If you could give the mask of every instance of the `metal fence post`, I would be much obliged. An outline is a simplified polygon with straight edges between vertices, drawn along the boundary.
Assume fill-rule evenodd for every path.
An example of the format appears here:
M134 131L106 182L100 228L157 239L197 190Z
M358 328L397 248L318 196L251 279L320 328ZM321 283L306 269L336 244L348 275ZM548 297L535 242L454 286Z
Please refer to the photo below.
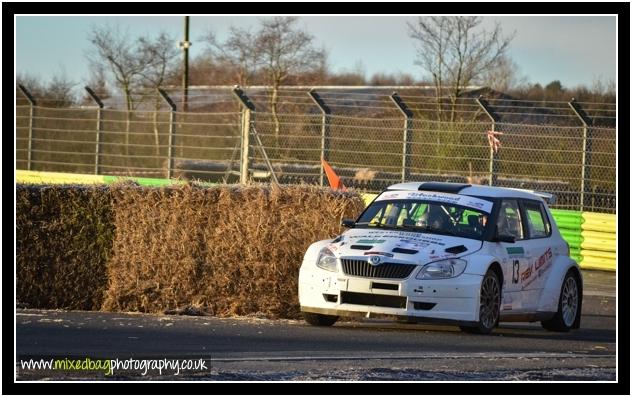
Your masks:
M158 92L161 97L170 108L169 132L168 139L168 156L167 154L168 162L167 179L171 179L173 173L174 163L174 152L173 147L175 143L175 118L176 106L175 104L164 90L158 88Z
M95 150L95 175L99 175L100 155L100 139L102 128L102 110L104 106L101 100L96 94L88 85L84 87L88 94L97 106L97 115L96 136L95 141L96 145Z
M488 183L490 187L496 185L498 172L497 160L499 160L499 155L494 151L493 147L490 147L489 158L489 178ZM492 111L488 103L481 94L476 100L477 104L480 106L491 121L491 131L495 133L495 125L498 119L497 115Z
M254 115L251 113L256 110L255 106L252 102L239 86L235 86L233 89L233 93L238 99L243 110L241 132L241 150L240 173L240 183L245 184L248 182L249 159L249 142L251 121Z
M404 182L409 179L410 167L410 158L412 135L412 124L413 112L408 107L397 93L393 91L393 94L389 97L398 108L405 118L403 133L402 163L402 168L401 181Z
M586 193L591 189L590 184L590 171L589 164L591 163L592 145L592 139L590 126L592 126L592 120L575 100L573 97L568 104L575 114L577 115L581 122L583 127L582 146L582 168L580 186L581 191L580 196L580 211L584 211L585 199Z
M22 85L18 83L18 88L25 97L29 103L30 107L29 112L29 119L28 138L27 161L27 170L31 170L32 146L32 140L34 120L34 107L36 106L36 102L34 98L28 90Z
M321 133L321 154L320 177L320 186L324 186L324 169L322 160L329 161L329 148L330 126L330 118L331 110L313 88L308 93L309 97L313 100L320 110L322 114Z

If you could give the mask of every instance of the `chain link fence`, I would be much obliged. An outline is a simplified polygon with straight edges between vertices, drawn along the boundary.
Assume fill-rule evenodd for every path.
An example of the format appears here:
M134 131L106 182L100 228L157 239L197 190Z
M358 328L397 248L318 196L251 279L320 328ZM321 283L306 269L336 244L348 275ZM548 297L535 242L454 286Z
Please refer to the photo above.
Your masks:
M456 116L443 104L441 109L426 97L402 94L401 99L410 111L402 111L384 94L351 94L323 92L321 98L326 107L318 107L302 90L283 93L277 112L273 112L261 92L253 93L253 110L222 97L223 106L210 109L198 108L185 113L158 107L131 111L107 108L57 108L38 106L16 95L16 169L130 176L169 177L231 183L246 179L265 182L275 179L284 184L328 184L321 165L322 158L331 165L346 186L377 193L393 183L405 181L443 181L475 183L546 191L558 195L557 208L614 213L616 206L616 127L593 122L585 126L561 102L554 106L530 106L522 121L518 116L525 103L510 107L504 99L489 100L489 107L500 114L493 119L473 100L455 104ZM612 104L585 104L611 123ZM487 134L490 129L500 133L501 147L495 154L490 147ZM557 109L566 109L570 114L555 116L556 122L544 123ZM544 119L533 112L539 108L545 110Z
M165 178L170 177L193 177L205 180L219 180L230 177L232 167L239 169L239 154L241 143L239 132L239 113L191 113L156 111L128 111L99 109L49 108L40 107L16 106L16 169L46 171ZM216 163L214 167L209 166L209 161Z

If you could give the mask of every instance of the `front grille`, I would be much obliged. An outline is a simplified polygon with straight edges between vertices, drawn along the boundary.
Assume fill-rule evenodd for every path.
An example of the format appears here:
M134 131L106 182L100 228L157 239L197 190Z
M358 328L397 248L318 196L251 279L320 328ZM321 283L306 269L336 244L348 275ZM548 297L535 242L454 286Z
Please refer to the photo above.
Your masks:
M341 294L341 303L386 307L405 309L406 307L406 297L385 295L372 294L352 292L342 291Z
M341 259L343 271L346 275L353 276L392 279L403 279L408 277L416 266L414 265L390 263L384 263L374 266L363 260Z

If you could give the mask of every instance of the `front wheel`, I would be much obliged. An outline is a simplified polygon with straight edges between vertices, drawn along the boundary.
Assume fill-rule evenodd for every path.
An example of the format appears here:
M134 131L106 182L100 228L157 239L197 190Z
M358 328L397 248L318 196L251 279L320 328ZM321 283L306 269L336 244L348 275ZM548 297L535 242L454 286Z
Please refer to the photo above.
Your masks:
M489 334L498 323L500 311L501 289L499 279L496 273L490 269L486 274L481 285L479 319L478 324L474 326L460 326L461 330L471 333L484 334Z
M577 328L576 323L578 324L581 314L581 308L580 283L577 275L573 272L569 271L566 275L563 282L558 303L558 309L556 313L551 319L541 322L542 326L548 330L562 332L567 332L573 327Z
M325 315L316 313L302 312L303 317L308 324L316 326L331 326L340 318L337 316Z

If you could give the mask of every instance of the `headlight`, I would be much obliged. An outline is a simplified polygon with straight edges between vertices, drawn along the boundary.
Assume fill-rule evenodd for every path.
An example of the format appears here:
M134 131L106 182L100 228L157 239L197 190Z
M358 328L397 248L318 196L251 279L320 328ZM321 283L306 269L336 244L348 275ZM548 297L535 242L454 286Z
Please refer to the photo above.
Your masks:
M332 251L327 248L323 248L320 252L319 257L317 262L317 266L325 270L335 272L337 271L337 260Z
M466 267L467 263L465 260L459 259L446 259L425 265L419 272L416 277L418 279L439 279L452 278L458 276L463 273Z

